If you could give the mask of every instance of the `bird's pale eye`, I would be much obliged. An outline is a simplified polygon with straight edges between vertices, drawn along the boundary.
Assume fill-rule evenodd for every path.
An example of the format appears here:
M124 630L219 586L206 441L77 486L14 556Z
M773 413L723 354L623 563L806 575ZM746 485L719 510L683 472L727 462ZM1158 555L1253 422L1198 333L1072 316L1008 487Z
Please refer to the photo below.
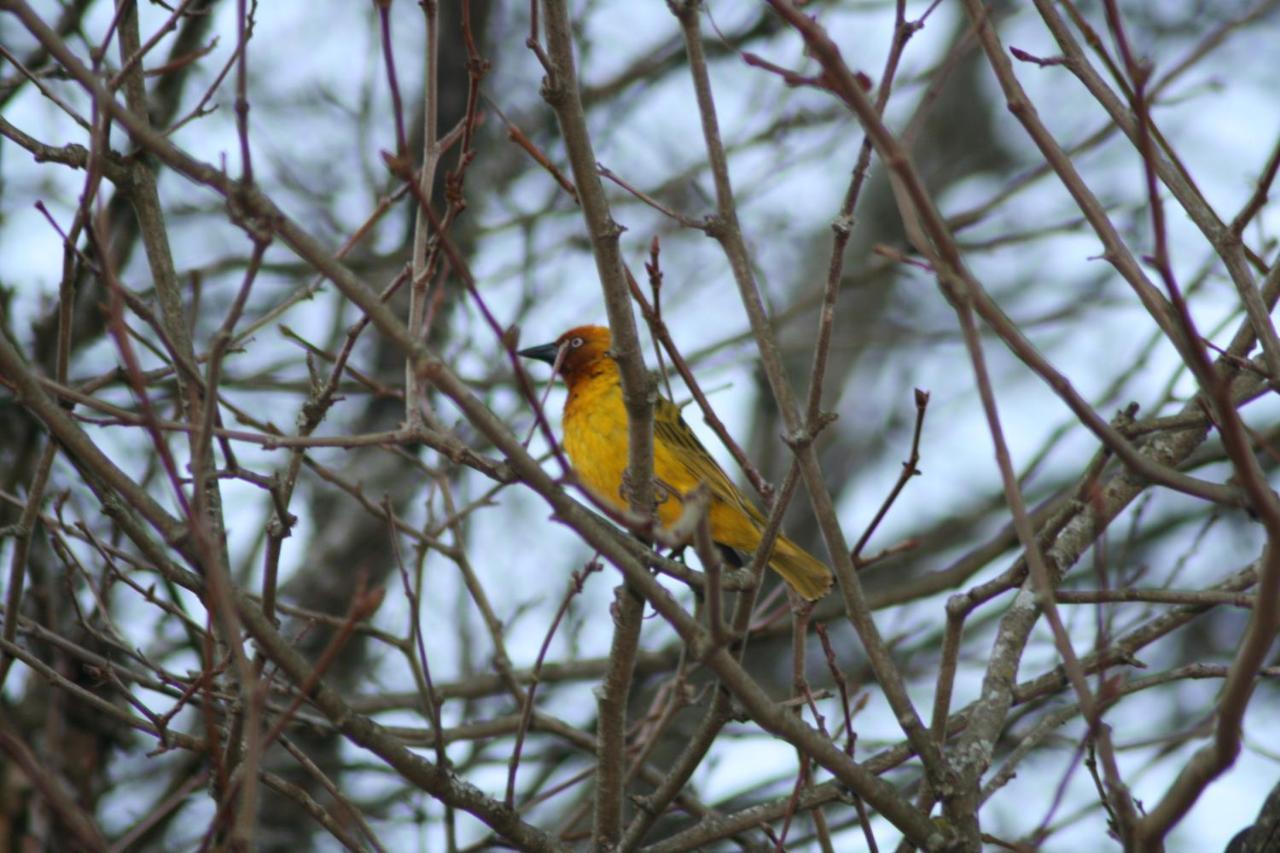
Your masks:
M581 337L575 337L570 340L570 346L573 348L577 348L583 345L584 341Z

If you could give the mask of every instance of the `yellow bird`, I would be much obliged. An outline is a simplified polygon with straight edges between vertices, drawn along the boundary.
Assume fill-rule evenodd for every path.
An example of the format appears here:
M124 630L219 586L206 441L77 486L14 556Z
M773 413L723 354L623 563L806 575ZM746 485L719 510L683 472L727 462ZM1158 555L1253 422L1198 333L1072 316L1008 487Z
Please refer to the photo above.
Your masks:
M563 414L563 445L580 479L603 501L622 510L629 508L622 481L628 465L628 420L622 394L619 369L610 352L611 338L608 328L581 325L566 332L554 342L521 350L518 355L554 364L563 350L560 371L569 388ZM718 544L750 555L759 547L765 519L757 507L737 489L681 417L677 406L663 397L657 401L654 420L654 473L659 485L658 517L664 526L672 526L682 514L683 498L704 482L712 495L709 513L711 537ZM827 566L782 534L777 539L769 565L803 598L814 601L829 591L833 578Z

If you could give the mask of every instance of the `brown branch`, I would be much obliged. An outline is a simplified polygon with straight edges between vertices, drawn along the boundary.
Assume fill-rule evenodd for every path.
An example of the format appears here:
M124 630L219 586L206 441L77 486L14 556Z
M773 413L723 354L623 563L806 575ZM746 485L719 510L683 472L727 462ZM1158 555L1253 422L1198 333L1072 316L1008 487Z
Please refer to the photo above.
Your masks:
M651 515L656 499L653 483L653 380L645 371L619 245L622 228L613 220L596 165L597 161L587 127L576 70L568 4L562 0L544 0L543 5L547 71L541 94L557 114L597 267L612 335L612 351L620 370L624 405L628 419L629 455L627 473L632 511ZM616 845L622 829L624 742L626 703L639 635L644 603L629 584L616 594L615 631L610 657L616 663L607 674L599 695L600 754L598 759L594 837L597 844Z

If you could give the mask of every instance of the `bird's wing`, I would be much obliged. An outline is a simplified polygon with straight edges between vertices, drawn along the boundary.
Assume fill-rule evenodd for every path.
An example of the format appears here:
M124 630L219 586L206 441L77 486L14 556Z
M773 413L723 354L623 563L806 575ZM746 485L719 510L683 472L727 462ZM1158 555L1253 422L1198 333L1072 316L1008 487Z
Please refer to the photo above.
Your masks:
M681 416L679 407L664 398L660 398L657 403L654 422L654 433L655 443L663 443L670 449L672 457L685 471L694 484L706 482L711 491L713 497L740 509L750 517L762 521L759 510L743 497L720 466L716 462Z

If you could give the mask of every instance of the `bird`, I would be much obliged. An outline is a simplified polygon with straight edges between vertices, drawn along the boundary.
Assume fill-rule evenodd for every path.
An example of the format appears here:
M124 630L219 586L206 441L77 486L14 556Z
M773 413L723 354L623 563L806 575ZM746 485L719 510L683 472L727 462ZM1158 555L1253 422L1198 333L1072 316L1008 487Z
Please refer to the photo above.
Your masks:
M567 330L553 342L518 350L519 356L558 366L569 390L562 416L563 446L580 481L605 504L625 511L630 506L624 479L629 459L629 431L619 369L611 350L610 329L588 324ZM655 404L653 468L659 501L656 510L660 523L669 528L681 517L686 497L702 483L710 493L709 517L711 538L718 545L746 554L754 553L760 543L766 520L756 505L737 488L681 417L678 405L660 396ZM778 535L769 564L803 599L814 601L830 591L833 576L825 564L784 535Z

